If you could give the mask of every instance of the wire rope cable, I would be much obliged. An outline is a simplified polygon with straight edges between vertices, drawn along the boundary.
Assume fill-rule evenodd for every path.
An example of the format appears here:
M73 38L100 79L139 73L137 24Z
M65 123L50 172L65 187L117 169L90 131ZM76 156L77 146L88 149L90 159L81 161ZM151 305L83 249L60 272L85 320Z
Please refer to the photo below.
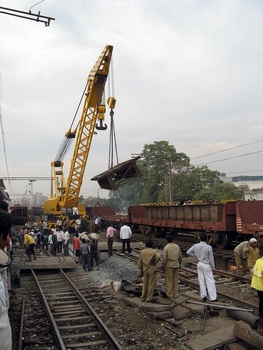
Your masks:
M118 164L119 163L118 156L118 151L116 133L115 128L114 117L114 113L113 108L111 108L110 115L111 119L110 120L110 127L109 146L108 167L108 169L112 168L114 164L114 149L115 151L116 163ZM114 97L115 95L114 81L113 58L112 60L110 69L110 73L108 79L108 96L110 96Z

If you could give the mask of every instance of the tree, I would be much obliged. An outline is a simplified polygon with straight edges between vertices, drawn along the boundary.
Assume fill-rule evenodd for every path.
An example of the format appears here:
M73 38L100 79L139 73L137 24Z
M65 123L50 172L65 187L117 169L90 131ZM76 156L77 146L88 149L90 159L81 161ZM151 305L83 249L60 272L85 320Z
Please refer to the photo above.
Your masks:
M179 171L182 171L190 165L190 159L185 153L177 153L175 148L166 141L156 141L152 144L146 144L141 154L142 160L142 165L146 171L145 185L143 188L143 198L145 202L160 202L169 201L169 195L168 195L172 188L172 180L173 174Z
M223 201L228 199L241 200L245 197L244 196L243 192L239 190L236 186L231 183L227 183L221 182L209 187L204 188L195 195L194 195L193 199L196 200L214 201L215 200L219 202Z
M115 205L121 210L122 210L130 205L145 203L150 203L165 202L169 201L169 193L172 183L173 174L178 171L182 171L189 166L190 162L188 157L183 153L177 153L175 148L166 141L156 141L152 144L146 144L143 149L140 155L141 159L136 162L141 172L142 176L133 180L117 190L111 193L109 197L114 198Z
M180 171L174 176L173 181L174 197L176 202L182 202L192 200L196 194L206 188L210 188L222 182L220 179L217 171L210 170L207 166L195 167L192 165L182 171Z
M186 201L197 200L217 200L233 198L234 199L242 199L244 196L243 192L231 184L225 184L219 177L219 173L210 169L206 166L200 166L196 167L190 164L190 159L186 154L177 152L174 146L170 145L168 141L155 141L154 143L145 145L140 155L142 157L136 162L142 174L139 178L133 180L117 190L109 194L116 208L120 211L126 210L130 205L134 205L150 203L168 203L173 202L182 203Z

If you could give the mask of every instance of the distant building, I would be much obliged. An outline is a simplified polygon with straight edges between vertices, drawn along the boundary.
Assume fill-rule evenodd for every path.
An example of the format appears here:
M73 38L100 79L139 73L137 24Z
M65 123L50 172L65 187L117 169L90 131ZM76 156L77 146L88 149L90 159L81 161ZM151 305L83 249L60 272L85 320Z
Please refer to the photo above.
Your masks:
M256 189L250 190L245 192L245 200L263 200L263 188L258 188L260 189Z
M43 206L44 203L48 197L43 195L42 193L38 192L37 192L33 194L33 201L32 205L36 207L40 207Z
M238 187L242 185L246 185L249 187L249 191L245 191L245 200L263 200L263 176L260 175L256 176L245 176L243 175L231 177L227 177L225 173L220 173L219 178L223 181L228 183L232 183L236 186Z

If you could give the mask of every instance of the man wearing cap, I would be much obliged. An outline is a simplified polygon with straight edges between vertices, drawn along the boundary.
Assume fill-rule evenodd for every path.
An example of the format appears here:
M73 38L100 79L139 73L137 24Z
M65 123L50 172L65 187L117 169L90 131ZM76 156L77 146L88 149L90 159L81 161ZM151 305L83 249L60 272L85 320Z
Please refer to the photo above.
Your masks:
M26 248L25 253L28 257L28 261L32 261L31 256L32 255L34 256L34 260L36 260L35 249L36 244L34 239L28 232L26 228L23 232L24 245Z
M255 238L251 238L249 241L249 246L248 246L243 249L243 253L247 260L247 265L249 269L250 273L251 277L252 275L252 270L256 262L260 257L260 251L257 245L259 244Z
M245 273L247 270L248 269L246 256L244 255L243 250L249 246L249 241L243 241L234 248L234 255L238 274L243 273L241 272Z
M8 255L2 250L5 248L8 235L11 228L12 223L12 219L11 215L4 210L0 208L0 330L1 350L12 350L12 337L10 324L8 314L9 301L8 297L7 276L7 267L11 264Z

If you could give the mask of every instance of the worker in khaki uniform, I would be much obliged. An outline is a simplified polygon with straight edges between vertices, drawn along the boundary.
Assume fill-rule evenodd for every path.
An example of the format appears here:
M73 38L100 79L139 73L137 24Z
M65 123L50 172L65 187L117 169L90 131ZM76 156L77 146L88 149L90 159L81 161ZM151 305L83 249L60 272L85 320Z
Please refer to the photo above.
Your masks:
M255 238L251 238L249 241L249 244L251 244L243 249L243 253L247 260L247 265L249 269L251 277L252 277L252 270L256 262L260 257L260 251L257 245L259 244Z
M247 264L247 260L245 256L244 255L243 250L249 246L250 245L249 241L244 241L240 243L234 248L234 255L237 269L237 273L244 273L246 272L248 268Z
M138 268L142 271L143 277L143 286L141 298L142 301L150 302L154 302L153 297L156 285L157 279L157 263L161 260L161 256L156 249L153 249L153 240L149 240L145 242L146 248L142 250L139 257L139 261Z
M170 234L166 238L168 244L164 247L162 256L163 266L165 270L166 296L170 299L174 299L179 296L178 275L180 266L182 261L182 253L180 248L178 244L173 243L173 238Z

